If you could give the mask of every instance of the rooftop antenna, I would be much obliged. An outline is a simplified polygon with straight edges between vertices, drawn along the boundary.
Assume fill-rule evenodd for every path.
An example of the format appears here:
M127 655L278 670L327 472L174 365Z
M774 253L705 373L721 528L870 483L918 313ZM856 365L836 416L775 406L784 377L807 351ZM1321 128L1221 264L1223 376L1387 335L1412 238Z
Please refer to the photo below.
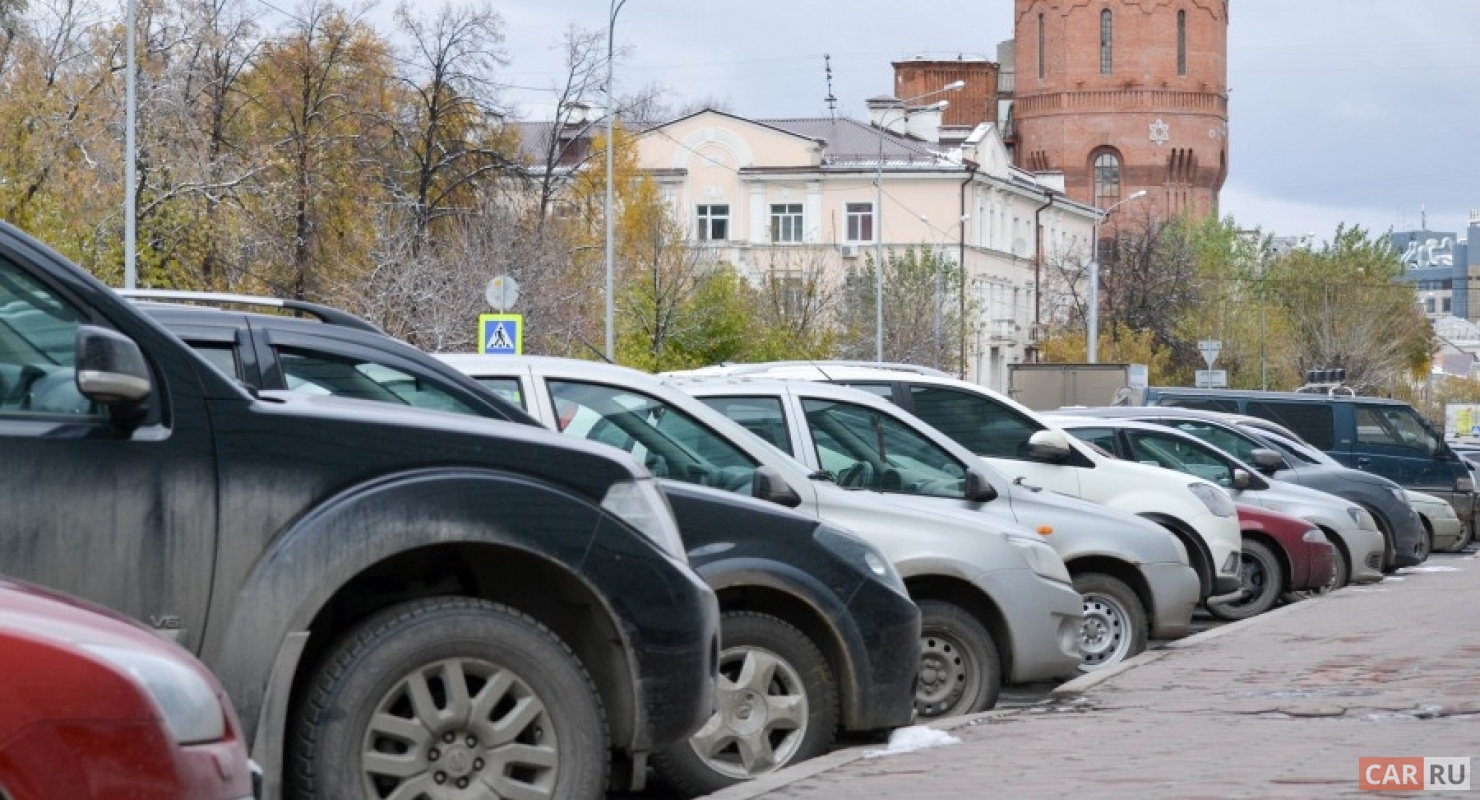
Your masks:
M837 100L833 93L832 84L832 71L830 63L830 54L824 54L827 89L827 95L825 99L829 109L829 114L832 119L836 121L836 106Z

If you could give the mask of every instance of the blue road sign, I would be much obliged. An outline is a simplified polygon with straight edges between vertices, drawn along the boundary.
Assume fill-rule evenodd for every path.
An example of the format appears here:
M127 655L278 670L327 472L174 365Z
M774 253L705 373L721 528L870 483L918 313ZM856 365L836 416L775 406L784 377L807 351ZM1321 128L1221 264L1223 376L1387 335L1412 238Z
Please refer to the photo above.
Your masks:
M523 332L522 315L516 314L484 314L479 316L479 353L515 355L522 354L522 336Z

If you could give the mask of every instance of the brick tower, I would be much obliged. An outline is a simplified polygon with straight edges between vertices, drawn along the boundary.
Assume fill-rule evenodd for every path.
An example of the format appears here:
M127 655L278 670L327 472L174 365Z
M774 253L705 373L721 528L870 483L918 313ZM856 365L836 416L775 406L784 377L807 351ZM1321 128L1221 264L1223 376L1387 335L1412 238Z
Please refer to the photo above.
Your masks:
M1017 164L1031 171L1062 171L1070 198L1104 209L1142 189L1148 194L1134 214L1148 213L1163 218L1185 213L1200 217L1218 213L1218 195L1228 171L1227 0L1015 0L1014 48L1015 76L1012 128Z

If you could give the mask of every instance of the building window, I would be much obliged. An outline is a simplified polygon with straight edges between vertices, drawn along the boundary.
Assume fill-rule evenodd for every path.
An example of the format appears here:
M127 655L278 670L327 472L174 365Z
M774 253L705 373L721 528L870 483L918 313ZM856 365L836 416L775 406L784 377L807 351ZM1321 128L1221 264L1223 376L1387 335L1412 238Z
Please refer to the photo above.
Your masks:
M1107 75L1112 74L1112 14L1110 10L1106 9L1101 11L1100 24L1100 74Z
M1044 14L1040 13L1038 16L1038 77L1041 81L1045 76L1045 21Z
M846 242L874 242L874 212L872 203L846 203Z
M772 204L770 214L771 241L779 243L799 243L803 241L803 206L799 204Z
M1178 11L1177 18L1177 72L1179 76L1187 76L1187 51L1186 47L1187 25L1186 11Z
M724 204L714 205L697 205L698 237L699 241L728 241L729 206Z
M1119 157L1113 152L1105 151L1096 155L1094 159L1094 190L1095 206L1103 210L1118 201L1121 193L1121 166Z

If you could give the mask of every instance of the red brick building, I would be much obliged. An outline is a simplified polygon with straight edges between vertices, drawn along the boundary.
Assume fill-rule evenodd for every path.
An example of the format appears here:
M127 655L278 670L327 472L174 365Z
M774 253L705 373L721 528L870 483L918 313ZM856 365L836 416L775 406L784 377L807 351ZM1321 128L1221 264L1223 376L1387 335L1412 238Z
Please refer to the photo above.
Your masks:
M1218 195L1228 173L1227 0L1015 0L1012 90L1013 106L1009 140L1019 166L1034 172L1063 172L1067 194L1073 199L1103 209L1141 190L1147 190L1145 211L1162 218L1186 212L1201 217L1218 212Z

